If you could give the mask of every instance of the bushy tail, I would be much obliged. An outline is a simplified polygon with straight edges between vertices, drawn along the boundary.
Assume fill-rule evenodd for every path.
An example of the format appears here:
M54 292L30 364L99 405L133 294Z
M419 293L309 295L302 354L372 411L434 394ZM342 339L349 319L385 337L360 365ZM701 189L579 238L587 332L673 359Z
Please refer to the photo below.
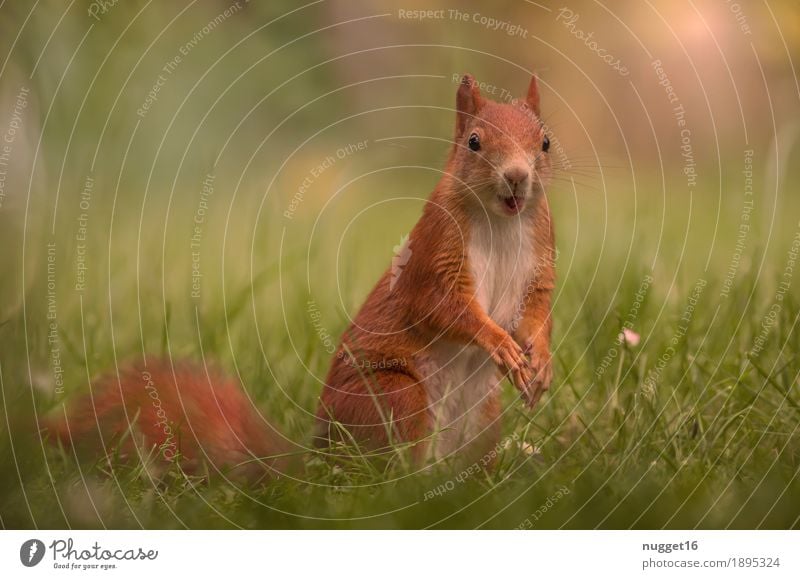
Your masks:
M107 454L117 453L124 459L135 459L137 453L144 453L157 464L165 466L177 462L185 472L197 472L205 463L210 470L254 480L281 474L290 462L286 457L291 446L255 408L237 382L217 372L189 362L172 362L161 360L127 367L93 381L91 392L76 399L57 411L45 424L52 440L58 440L65 446Z

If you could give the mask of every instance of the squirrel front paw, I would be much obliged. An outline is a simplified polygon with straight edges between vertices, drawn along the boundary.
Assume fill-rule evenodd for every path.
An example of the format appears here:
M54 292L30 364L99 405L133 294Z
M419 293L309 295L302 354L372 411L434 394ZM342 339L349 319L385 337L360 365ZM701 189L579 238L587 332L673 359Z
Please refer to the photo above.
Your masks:
M553 375L552 368L552 361L549 349L549 345L540 341L527 340L525 343L524 353L530 357L529 365L531 370L532 378L526 385L524 392L528 406L532 408L537 404L541 397L550 387Z
M489 353L494 361L505 375L509 376L516 388L525 393L528 384L535 378L522 348L510 335L506 334L497 338L494 345L488 348Z

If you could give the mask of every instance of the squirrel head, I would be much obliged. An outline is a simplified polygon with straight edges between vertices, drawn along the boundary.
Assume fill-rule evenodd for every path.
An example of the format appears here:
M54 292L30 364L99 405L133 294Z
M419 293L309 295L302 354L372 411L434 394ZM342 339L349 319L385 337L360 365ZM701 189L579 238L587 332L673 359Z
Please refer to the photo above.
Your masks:
M531 77L526 99L500 103L483 98L477 82L469 73L461 79L456 98L457 111L454 147L451 153L449 166L456 188L471 202L478 202L487 212L506 217L513 217L525 212L534 196L541 194L550 177L551 165L548 151L550 144L540 117L539 91L536 76Z

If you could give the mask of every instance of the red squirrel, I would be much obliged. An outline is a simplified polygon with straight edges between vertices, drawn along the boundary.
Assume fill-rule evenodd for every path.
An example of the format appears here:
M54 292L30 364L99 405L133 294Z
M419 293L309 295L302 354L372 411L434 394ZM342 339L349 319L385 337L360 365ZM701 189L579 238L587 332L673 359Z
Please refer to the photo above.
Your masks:
M525 99L499 103L483 98L473 77L465 74L457 89L455 137L443 174L406 242L410 249L402 271L386 270L343 336L321 394L314 441L320 447L345 438L378 452L398 442L409 444L415 463L461 453L470 456L496 446L500 435L500 386L507 375L532 407L551 384L551 297L555 282L553 225L544 189L550 178L549 140L540 116L540 100L536 76L532 77ZM281 472L289 445L255 409L237 383L215 372L209 373L189 363L160 362L131 367L93 383L93 392L70 405L63 416L47 423L57 439L68 445L101 434L106 446L125 437L133 422L144 448L155 448L168 461L180 456L183 469L194 470L203 460L215 466L239 467L246 475L264 469ZM133 447L129 436L124 451L130 455Z

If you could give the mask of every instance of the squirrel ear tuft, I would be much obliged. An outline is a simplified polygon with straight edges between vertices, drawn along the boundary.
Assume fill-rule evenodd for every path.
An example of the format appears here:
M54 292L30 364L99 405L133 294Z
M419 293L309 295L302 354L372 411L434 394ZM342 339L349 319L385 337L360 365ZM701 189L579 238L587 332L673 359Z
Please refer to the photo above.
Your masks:
M537 79L536 75L533 73L528 89L526 99L526 103L538 117L540 114L540 98Z
M477 83L472 75L466 73L462 78L457 93L456 101L457 111L456 134L457 139L462 136L470 118L476 115L482 105L482 97Z

